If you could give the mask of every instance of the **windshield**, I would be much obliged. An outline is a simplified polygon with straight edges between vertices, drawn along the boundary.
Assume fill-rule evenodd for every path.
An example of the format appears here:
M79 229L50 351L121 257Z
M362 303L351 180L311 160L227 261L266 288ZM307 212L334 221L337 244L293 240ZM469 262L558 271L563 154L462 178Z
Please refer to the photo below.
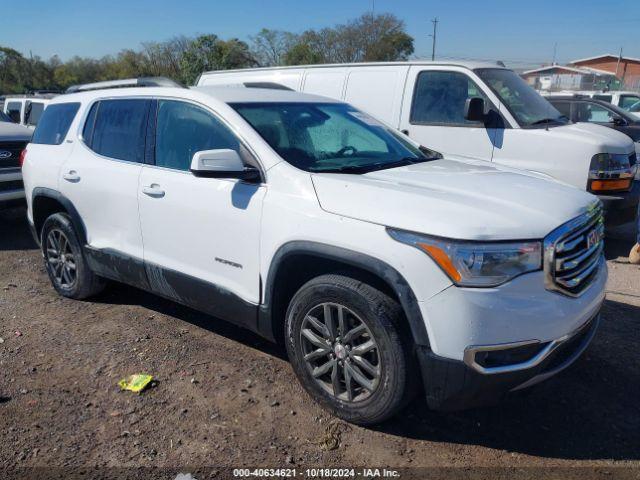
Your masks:
M613 112L627 121L629 121L633 122L637 121L637 118L632 115L629 114L629 111L622 108L618 106L611 104L607 104L606 107L602 106L601 107L601 108L605 108Z
M550 103L532 88L519 76L511 70L503 69L478 69L474 71L483 79L506 106L510 112L515 118L521 127L530 127L567 124L569 120L564 116Z
M629 112L636 113L640 112L640 100L629 107L628 110Z
M322 104L312 103L240 103L231 105L268 143L287 162L305 171L322 172L361 173L426 161L434 157L424 153L375 119L347 104L333 103Z
M7 122L12 123L12 121L10 117L4 113L5 112L0 111L0 122Z

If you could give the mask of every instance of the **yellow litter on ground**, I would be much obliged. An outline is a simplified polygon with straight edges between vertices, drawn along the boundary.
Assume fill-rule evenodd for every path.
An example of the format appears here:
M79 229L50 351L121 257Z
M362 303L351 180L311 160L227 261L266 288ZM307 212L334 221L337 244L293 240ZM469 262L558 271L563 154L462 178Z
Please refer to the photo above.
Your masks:
M150 383L154 378L150 375L144 374L134 374L118 382L118 384L122 390L126 390L131 391L137 393L141 393Z

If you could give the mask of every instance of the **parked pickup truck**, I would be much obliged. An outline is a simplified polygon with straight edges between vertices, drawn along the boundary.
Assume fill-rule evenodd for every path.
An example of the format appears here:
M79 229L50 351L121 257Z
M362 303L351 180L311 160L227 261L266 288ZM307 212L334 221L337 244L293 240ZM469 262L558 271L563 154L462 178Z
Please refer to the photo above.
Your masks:
M20 157L32 135L33 131L25 127L14 124L8 116L0 111L0 209L6 208L24 203L24 192L21 172L20 167Z
M57 94L47 94L39 94L17 95L9 96L5 97L3 108L4 113L15 123L23 125L33 130L37 124L50 100Z
M495 64L471 62L416 62L304 66L208 72L201 75L196 85L248 85L266 83L343 100L381 119L427 147L446 154L462 155L539 173L596 194L604 203L606 223L610 225L626 223L635 220L640 192L640 182L627 182L621 189L619 179L633 179L637 160L633 142L626 135L598 125L573 124L512 71Z
M351 105L323 97L282 90L201 87L186 89L146 80L86 86L52 100L28 145L23 167L28 204L28 217L53 287L63 296L79 299L97 294L109 279L130 284L213 315L208 321L230 321L286 345L294 371L311 397L338 416L360 424L377 423L397 413L421 387L429 407L453 410L497 401L504 393L537 384L567 367L583 353L596 332L608 274L603 252L601 204L593 195L531 173L480 160L435 154Z

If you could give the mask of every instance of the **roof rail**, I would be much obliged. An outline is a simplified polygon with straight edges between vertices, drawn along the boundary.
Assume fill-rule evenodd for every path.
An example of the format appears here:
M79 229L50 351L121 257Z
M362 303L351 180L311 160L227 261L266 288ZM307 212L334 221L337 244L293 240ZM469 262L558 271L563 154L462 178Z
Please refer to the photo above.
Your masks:
M293 89L285 85L274 82L244 82L244 86L247 88L258 88L267 89L282 90L293 91Z
M66 93L72 93L106 89L122 88L145 87L163 87L184 88L182 85L175 81L165 77L142 77L126 79L98 82L80 85L74 85L69 87L66 91Z

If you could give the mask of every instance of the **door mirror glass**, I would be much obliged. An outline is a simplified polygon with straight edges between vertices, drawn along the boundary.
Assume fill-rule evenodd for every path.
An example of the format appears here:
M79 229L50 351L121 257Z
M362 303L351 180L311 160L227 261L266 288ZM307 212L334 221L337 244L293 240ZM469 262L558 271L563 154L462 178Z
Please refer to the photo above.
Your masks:
M477 97L468 98L465 103L464 116L466 120L475 122L479 122L484 121L485 117L485 103L483 98Z
M236 151L231 149L215 149L196 152L193 156L190 170L195 176L217 178L235 178L247 180L259 179L260 175L257 169L246 166Z

